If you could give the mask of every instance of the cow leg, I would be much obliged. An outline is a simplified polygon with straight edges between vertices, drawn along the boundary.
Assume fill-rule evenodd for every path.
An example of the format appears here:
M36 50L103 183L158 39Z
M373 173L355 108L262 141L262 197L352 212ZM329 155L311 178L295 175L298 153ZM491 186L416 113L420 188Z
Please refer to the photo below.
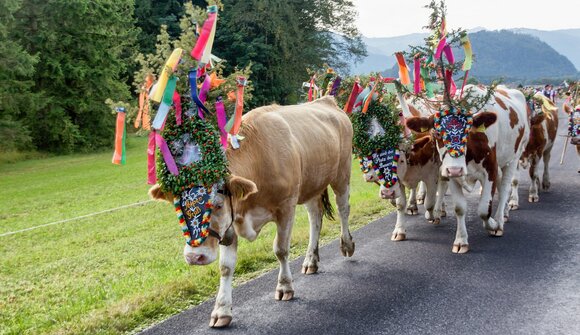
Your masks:
M440 223L440 213L435 211L434 212L437 194L437 179L433 180L424 183L426 187L425 208L426 212L425 213L425 218L431 223L436 225Z
M308 247L302 267L302 273L307 274L312 274L317 272L319 259L319 239L322 223L323 210L320 197L317 197L305 203L308 214L310 226L310 234Z
M287 209L279 218L277 224L277 233L273 245L274 252L280 264L279 276L275 294L275 299L285 301L293 299L294 291L292 281L293 281L288 260L290 245L292 227L294 222L295 212L295 206Z
M341 187L337 187L333 185L331 185L335 194L335 200L337 205L340 218L341 228L341 233L340 248L341 254L345 257L350 257L354 254L355 248L355 244L352 238L351 234L349 230L348 221L350 212L349 195L350 186L349 186L347 181L345 186Z
M542 182L542 189L545 191L549 190L549 189L551 185L549 173L549 164L551 156L551 148L548 149L543 152L543 158L544 168Z
M497 222L497 229L494 231L490 231L491 235L498 236L503 236L504 223L509 216L509 208L507 205L508 199L510 195L511 185L513 177L517 168L517 161L514 160L506 166L502 168L502 176L500 180L498 191L498 207L495 214L495 219ZM490 193L490 202L493 197L493 190ZM483 194L482 197L483 200Z
M511 188L509 201L508 206L510 210L517 210L519 207L519 193L518 195L519 180L521 165L518 163L517 167L511 182Z
M418 185L414 185L416 186L410 186L409 203L406 208L406 213L409 215L418 215L418 208L417 203L418 205L417 197L417 193Z
M448 181L439 178L437 185L437 193L435 205L435 217L445 217L447 216L444 199L448 188Z
M465 218L467 207L467 203L463 191L462 187L456 180L451 180L449 183L455 207L455 212L457 221L456 236L452 248L452 252L461 254L465 253L469 251L468 235L466 229Z
M426 195L426 187L425 183L421 182L420 182L418 186L419 187L417 192L416 199L416 203L419 204L424 204L425 199Z
M406 198L405 187L399 182L401 192L401 196L396 198L396 202L397 216L396 223L393 233L392 231L391 241L402 241L406 239L405 223L406 223L405 209L406 207Z
M220 284L213 311L212 310L209 326L217 328L226 327L229 325L232 319L232 284L233 276L237 259L237 235L234 234L232 243L228 246L224 246L220 245L220 257L219 261L220 273Z
M529 196L528 201L532 203L539 201L539 196L538 191L540 182L539 179L539 159L535 154L530 156L530 163L529 173L531 180L529 191Z

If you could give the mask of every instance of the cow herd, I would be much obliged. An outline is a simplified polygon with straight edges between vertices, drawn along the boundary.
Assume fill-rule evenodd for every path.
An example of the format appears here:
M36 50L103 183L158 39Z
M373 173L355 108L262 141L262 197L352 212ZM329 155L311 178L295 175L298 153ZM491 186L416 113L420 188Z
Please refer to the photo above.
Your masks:
M254 241L266 223L275 222L277 231L273 247L280 266L274 298L278 300L291 300L294 292L288 258L296 205L305 204L310 224L310 238L302 269L305 274L317 273L319 260L318 245L323 216L333 216L327 189L331 187L334 193L341 227L340 250L345 257L353 256L355 248L348 226L349 210L349 187L351 174L353 130L349 117L337 105L332 95L311 102L294 106L268 106L255 109L244 115L240 133L244 139L236 151L230 147L226 151L230 174L215 199L210 228L217 233L195 248L186 244L183 255L189 265L206 265L217 259L219 246L220 287L209 323L209 327L226 327L232 321L232 284L237 255L238 237ZM430 106L419 101L399 99L406 126L414 135L414 142L396 156L399 178L397 183L380 186L379 197L395 201L397 212L396 226L390 238L398 242L406 239L406 216L417 214L417 203L424 203L427 221L437 225L445 214L444 194L449 191L453 200L457 228L452 253L467 253L469 248L465 217L467 210L465 191L476 190L477 181L480 186L477 213L488 233L493 236L502 236L509 211L518 208L517 191L519 168L529 167L531 182L529 202L538 202L538 187L550 187L548 165L558 123L556 108L548 102L540 105L539 110L530 106L521 92L501 86L497 88L483 108L468 118L457 117L452 125ZM474 97L486 96L488 88L468 85L464 90ZM152 197L171 201L173 195L163 193L157 184L149 191ZM371 182L377 181L377 172L370 166L364 169L364 180ZM539 162L544 159L543 179L539 178ZM492 204L494 193L498 193L495 213ZM463 143L465 148L458 154L456 143ZM405 190L412 190L408 199Z

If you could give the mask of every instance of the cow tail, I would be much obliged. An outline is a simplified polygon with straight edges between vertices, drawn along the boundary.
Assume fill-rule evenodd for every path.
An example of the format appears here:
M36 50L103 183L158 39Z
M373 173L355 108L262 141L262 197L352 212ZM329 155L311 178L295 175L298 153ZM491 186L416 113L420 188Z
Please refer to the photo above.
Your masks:
M321 200L323 209L323 215L327 218L331 220L335 220L334 215L334 209L331 203L330 202L328 192L328 188L326 188L322 194L321 196Z

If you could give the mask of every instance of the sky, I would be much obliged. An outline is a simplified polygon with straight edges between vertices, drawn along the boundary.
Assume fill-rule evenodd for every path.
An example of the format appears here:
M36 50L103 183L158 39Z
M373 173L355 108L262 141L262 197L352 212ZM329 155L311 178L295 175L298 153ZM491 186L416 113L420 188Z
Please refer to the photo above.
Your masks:
M580 28L580 0L446 0L447 10L447 26L452 29L457 28L471 29L481 27L491 30L514 28L529 28L543 30L553 30L573 28ZM352 0L360 13L356 23L363 36L370 37L387 37L426 32L422 27L426 25L430 11L424 8L431 0Z

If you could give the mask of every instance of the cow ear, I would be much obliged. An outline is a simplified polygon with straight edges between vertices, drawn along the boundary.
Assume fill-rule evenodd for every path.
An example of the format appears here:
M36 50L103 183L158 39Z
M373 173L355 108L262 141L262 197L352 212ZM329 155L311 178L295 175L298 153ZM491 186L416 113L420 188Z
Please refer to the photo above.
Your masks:
M427 118L423 117L411 117L406 119L406 126L410 129L416 132L421 133L425 132L429 130L434 127L433 118L431 117Z
M486 128L495 123L497 119L497 115L495 113L491 112L483 112L476 114L473 118L473 127L476 129L481 127Z
M172 202L173 198L173 194L169 192L167 193L163 192L159 184L155 184L155 185L151 187L148 193L150 197L151 198L155 200Z
M255 183L252 181L242 177L232 175L227 182L228 189L231 193L233 197L243 200L245 200L251 195L258 192L258 189Z
M545 112L541 114L537 115L531 118L530 122L531 126L533 126L539 124L545 120L546 118Z

